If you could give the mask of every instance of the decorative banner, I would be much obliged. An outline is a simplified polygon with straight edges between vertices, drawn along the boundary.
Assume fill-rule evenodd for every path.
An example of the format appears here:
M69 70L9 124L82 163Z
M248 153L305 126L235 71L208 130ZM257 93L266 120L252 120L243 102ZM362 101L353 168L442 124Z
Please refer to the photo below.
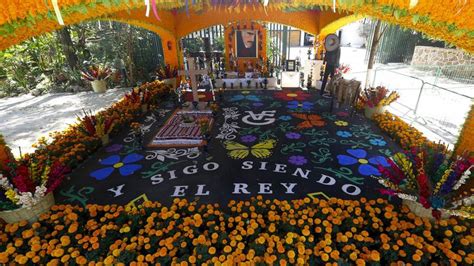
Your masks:
M161 20L158 14L156 4L156 0L152 0L151 3L153 11L155 16L158 21L162 21Z
M65 25L61 14L60 11L58 3L58 0L51 0L51 2L53 6L58 22L61 25Z
M145 1L146 9L146 17L149 17L150 11L150 0L143 0Z

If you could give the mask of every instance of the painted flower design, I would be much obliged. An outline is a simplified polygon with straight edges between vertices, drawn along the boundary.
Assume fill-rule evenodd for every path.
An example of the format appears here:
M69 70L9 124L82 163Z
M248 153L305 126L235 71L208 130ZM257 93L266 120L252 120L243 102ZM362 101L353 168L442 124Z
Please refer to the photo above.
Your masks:
M338 136L344 138L348 138L352 136L352 133L348 131L347 131L339 130L341 131L337 131L336 134Z
M288 115L283 115L281 116L277 119L284 121L288 121L292 119L292 116Z
M286 137L289 139L299 139L301 138L301 134L294 132L288 132L287 134L286 132Z
M252 104L254 107L262 107L264 104L261 102L256 102Z
M390 165L384 157L380 156L375 156L367 159L367 152L362 149L348 149L347 152L350 155L338 155L337 157L339 164L344 166L353 165L359 164L358 171L361 175L368 176L373 175L380 176L380 173L377 167L379 164L385 167L389 167Z
M250 95L236 94L238 95L233 95L230 100L231 102L238 101L246 100L250 101L259 102L260 100L260 98L258 96L254 95Z
M133 153L125 156L122 161L119 155L113 155L106 158L100 161L100 165L108 166L104 168L91 172L89 176L93 177L97 180L103 180L107 178L117 169L122 176L127 176L131 175L136 171L142 168L142 165L138 164L133 164L145 158L139 154Z
M301 109L305 111L309 111L313 108L314 104L310 102L306 101L301 102L297 101L291 101L287 103L287 108L292 109Z
M372 145L377 146L384 146L388 143L385 140L381 139L370 139L369 141Z
M289 157L288 162L294 165L300 166L305 164L309 161L303 156L299 155L294 155Z
M274 94L274 97L281 100L288 101L292 101L294 100L299 101L303 101L309 98L310 96L310 94L301 92L302 91L279 91Z
M339 121L335 121L335 124L338 126L348 126L349 123L345 121L341 120L337 120Z
M110 153L114 153L120 151L122 149L123 145L119 144L115 144L108 146L106 149L105 148L106 152Z
M249 143L254 142L257 138L256 136L252 135L245 135L241 137L241 141L245 143Z

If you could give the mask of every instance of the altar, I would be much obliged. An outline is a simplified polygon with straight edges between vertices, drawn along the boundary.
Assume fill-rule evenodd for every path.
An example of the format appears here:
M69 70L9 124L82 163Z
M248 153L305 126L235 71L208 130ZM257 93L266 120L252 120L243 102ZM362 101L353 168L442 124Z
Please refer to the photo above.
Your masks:
M258 78L228 78L216 79L215 85L217 89L218 88L236 89L243 88L264 88L273 89L277 87L277 78L273 77L266 78L267 83L265 87L265 78L261 77Z

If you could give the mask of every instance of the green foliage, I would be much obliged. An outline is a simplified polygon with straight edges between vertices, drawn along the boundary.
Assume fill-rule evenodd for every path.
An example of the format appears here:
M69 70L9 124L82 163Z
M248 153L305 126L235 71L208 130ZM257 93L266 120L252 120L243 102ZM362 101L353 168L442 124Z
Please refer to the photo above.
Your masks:
M69 31L74 47L69 47L77 57L80 69L92 64L99 64L114 67L117 58L122 59L125 63L128 75L132 69L135 81L146 81L150 79L149 73L154 71L158 66L162 65L164 61L160 38L154 33L147 30L116 22L104 21L95 21L69 26ZM52 82L47 84L45 90L63 91L72 85L85 85L80 78L80 72L76 69L70 69L67 63L63 48L57 33L53 32L33 38L0 52L0 94L8 95L26 92L36 87L38 83L47 78ZM84 6L79 8L88 8Z

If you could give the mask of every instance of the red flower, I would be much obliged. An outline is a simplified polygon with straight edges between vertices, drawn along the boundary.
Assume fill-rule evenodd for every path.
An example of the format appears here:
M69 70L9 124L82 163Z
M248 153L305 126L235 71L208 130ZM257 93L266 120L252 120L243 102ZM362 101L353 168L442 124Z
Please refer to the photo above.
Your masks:
M294 100L301 101L305 100L310 97L310 94L301 92L302 91L295 91L283 90L285 91L280 91L275 93L274 96L275 98L286 101L290 101Z

